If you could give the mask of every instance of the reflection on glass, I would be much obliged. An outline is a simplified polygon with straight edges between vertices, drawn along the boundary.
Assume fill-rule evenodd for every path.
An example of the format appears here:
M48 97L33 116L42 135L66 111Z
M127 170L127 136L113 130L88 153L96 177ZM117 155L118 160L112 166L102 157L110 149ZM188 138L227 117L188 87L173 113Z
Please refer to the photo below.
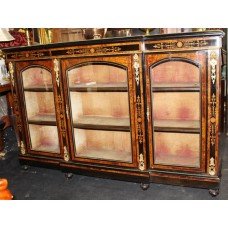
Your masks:
M199 153L200 147L200 135L198 134L175 133L154 132L154 143L155 143L154 147L155 151L154 156L154 163L156 164L171 165L182 166L195 167L199 167L200 165Z
M37 125L29 124L29 129L31 141L32 149L31 147L32 150L41 151L45 151L53 153L60 153L59 144L57 127L55 126L51 126Z
M43 68L39 67L33 67L29 68L24 71L23 72L22 77L23 81L24 89L35 89L44 88L48 89L52 88L52 78L51 73L47 70Z
M182 61L167 61L150 68L151 82L153 125L154 135L153 133L154 157L154 163L157 164L179 166L196 167L200 167L200 135L201 119L200 112L201 108L200 97L201 97L200 90L200 73L198 67L190 63Z
M83 157L99 159L114 160L118 161L131 162L132 159L131 154L131 149L130 132L108 131L102 131L78 129L74 129L75 140L76 144L76 156Z
M24 93L25 103L27 115L29 126L29 131L31 146L31 150L53 153L60 153L59 142L58 131L56 126L48 126L51 125L56 125L56 117L54 100L54 96L52 86L52 78L51 73L47 70L41 67L31 67L27 69L22 72L22 77L24 89Z
M28 120L31 121L56 121L55 112L54 100L54 96L52 92L25 92L25 104L26 102Z
M96 64L89 64L91 65L87 65L79 67L78 67L69 71L68 75L69 81L69 86L78 88L83 87L113 87L113 88L121 86L122 88L123 86L127 87L127 74L126 70L123 69L115 66Z
M152 81L152 86L155 87L199 87L200 83L199 74L199 68L192 64L186 62L178 61L168 61L151 68L150 73Z
M87 65L83 65L72 69L68 71L68 81L70 89L70 96L71 110L74 128L74 136L76 152L76 156L80 157L96 159L112 160L126 162L132 162L131 147L130 122L129 115L129 107L127 83L127 71L124 69L117 66L98 63L88 63Z

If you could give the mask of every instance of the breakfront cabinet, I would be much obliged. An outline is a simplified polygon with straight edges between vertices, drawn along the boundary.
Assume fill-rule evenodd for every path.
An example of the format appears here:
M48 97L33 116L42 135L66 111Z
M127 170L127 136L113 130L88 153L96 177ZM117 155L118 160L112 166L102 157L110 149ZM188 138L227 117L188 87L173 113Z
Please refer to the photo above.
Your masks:
M14 113L16 117L16 128L18 144L20 151L19 159L22 164L46 165L60 169L67 173L69 178L71 172L75 172L89 175L95 175L140 182L143 189L147 188L151 182L183 185L210 189L212 195L218 194L220 178L219 134L220 114L220 92L221 44L223 33L218 31L202 32L129 37L51 44L4 49L11 77L14 102Z

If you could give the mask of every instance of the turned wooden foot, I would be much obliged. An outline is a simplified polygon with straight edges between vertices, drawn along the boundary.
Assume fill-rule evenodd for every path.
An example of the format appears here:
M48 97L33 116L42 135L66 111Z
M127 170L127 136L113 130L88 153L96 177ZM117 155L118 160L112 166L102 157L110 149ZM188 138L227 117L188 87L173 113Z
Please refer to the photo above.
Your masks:
M65 177L68 179L71 179L73 177L73 173L65 173Z
M144 189L144 191L148 189L150 185L149 183L141 183L140 186L142 189L143 191Z
M209 189L209 193L212 197L216 197L219 193L219 189Z

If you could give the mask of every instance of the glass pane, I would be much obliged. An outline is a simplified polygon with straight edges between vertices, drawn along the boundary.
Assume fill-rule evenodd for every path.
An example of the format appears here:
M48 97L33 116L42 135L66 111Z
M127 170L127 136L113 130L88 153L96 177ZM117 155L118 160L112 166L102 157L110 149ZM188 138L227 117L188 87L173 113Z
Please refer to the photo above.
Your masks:
M200 152L200 135L198 134L175 133L154 132L154 143L155 141L154 150L154 163L156 164L173 165L182 166L195 167L199 167L200 165L199 150Z
M74 133L75 137L77 156L90 158L101 159L121 161L127 162L131 162L132 158L131 153L131 147L130 132L109 131L95 130L74 129Z
M54 95L52 85L52 78L51 73L47 70L41 67L32 67L27 69L22 72L22 77L24 88L24 94L25 104L29 126L29 131L31 146L32 150L47 152L52 153L60 153L58 132L56 124L56 116L54 99Z
M46 152L45 151L53 153L60 153L59 144L58 134L57 127L55 126L51 126L37 125L29 124L30 137L31 141L31 150L42 151Z
M166 62L158 65L152 68L151 67L150 73L152 77L152 86L155 87L168 87L172 86L187 87L193 86L194 87L199 87L199 68L196 66L192 64L186 62L180 61L168 61Z
M70 89L70 98L72 118L74 129L74 136L76 152L75 151L76 156L81 157L121 161L126 162L132 162L131 147L130 120L129 115L129 105L127 81L127 71L124 69L116 66L98 63L92 63L69 70L68 74Z
M153 96L153 114L154 126L157 127L161 126L162 127L175 127L179 126L181 128L200 128L200 92L167 92L159 93L161 92L155 93L154 91Z
M92 87L112 87L123 86L127 87L127 74L126 70L123 69L115 66L108 65L94 64L89 64L91 65L87 65L79 67L78 67L69 71L68 75L69 79L69 86L72 87L85 87L83 86Z
M128 97L128 93L124 92L115 93L105 92L98 92L94 93L90 92L86 93L72 92L71 91L70 96L72 104L72 109L73 123L77 125L78 124L89 124L102 126L122 126L128 129L130 128L129 112Z
M43 68L39 67L32 67L28 69L27 68L24 72L23 70L22 77L23 81L24 89L31 88L45 88L47 89L52 88L52 78L51 73L47 70Z
M182 166L193 167L199 167L200 163L201 115L200 111L201 107L200 78L200 72L198 67L190 63L181 61L166 61L150 69L151 80L153 127L154 163L156 164Z
M51 121L55 122L56 120L55 111L54 100L54 96L52 92L26 92L28 91L24 92L25 96L25 101L27 109L27 116L29 121Z

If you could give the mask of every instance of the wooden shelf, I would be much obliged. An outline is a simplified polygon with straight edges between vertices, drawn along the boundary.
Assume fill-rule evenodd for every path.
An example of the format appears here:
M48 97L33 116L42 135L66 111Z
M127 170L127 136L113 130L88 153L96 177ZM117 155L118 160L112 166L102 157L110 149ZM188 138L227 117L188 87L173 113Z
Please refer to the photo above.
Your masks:
M39 114L34 116L33 116L28 119L29 124L47 125L57 126L56 125L56 118L55 114Z
M81 117L73 124L75 128L88 129L101 130L105 130L124 131L130 131L130 122L129 118L122 118L106 117L88 116L85 116Z
M196 157L190 157L186 158L185 156L167 154L165 155L159 156L155 156L155 164L164 165L182 166L189 167L199 167L200 163L199 157L195 156Z
M76 156L79 157L95 159L110 160L125 162L131 162L132 160L132 156L131 151L122 151L108 150L91 148L87 148L82 151L76 153Z
M153 124L154 126L154 131L161 132L175 132L196 133L200 133L200 121L190 120L154 120Z
M72 86L71 84L70 88L70 91L85 92L127 92L128 90L127 83L79 83L81 84L76 84Z
M33 147L32 146L32 150L36 151L40 151L52 153L60 153L60 149L58 145L50 145L40 144L39 146Z
M34 86L24 87L24 91L39 92L49 92L53 91L53 86L51 85L47 85L49 86Z
M199 83L153 83L152 86L152 91L155 92L163 92L168 91L166 92L187 91L200 91L200 87Z

